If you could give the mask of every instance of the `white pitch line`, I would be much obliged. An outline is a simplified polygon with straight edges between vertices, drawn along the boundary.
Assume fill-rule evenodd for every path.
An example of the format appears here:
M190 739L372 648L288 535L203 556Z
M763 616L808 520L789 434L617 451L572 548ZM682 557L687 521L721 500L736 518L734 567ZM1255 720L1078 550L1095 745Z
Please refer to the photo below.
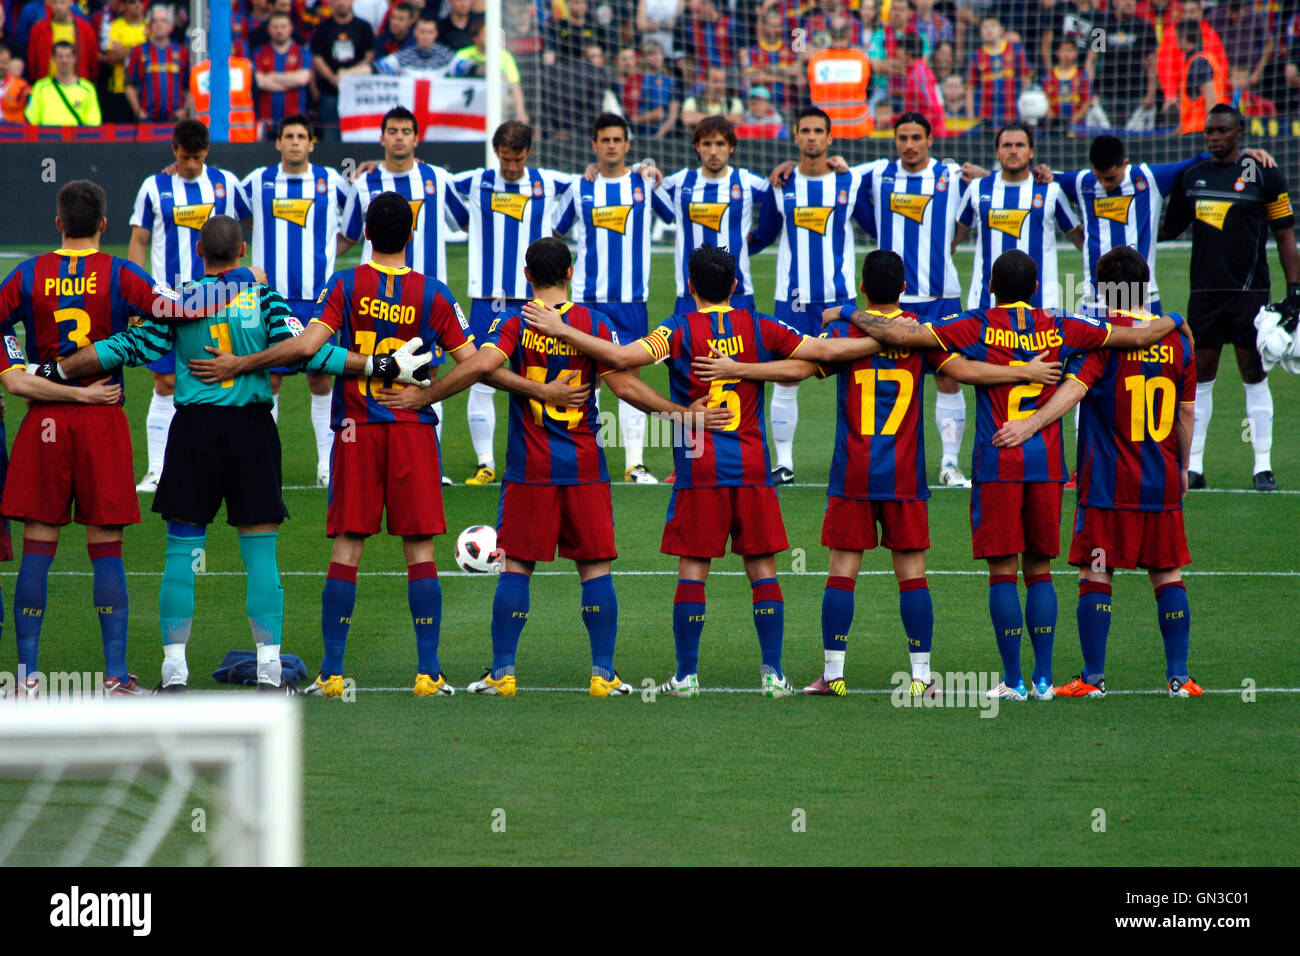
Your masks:
M1184 570L1183 577L1230 577L1293 578L1300 577L1300 571L1244 571ZM613 573L615 577L677 577L677 570L620 570L615 567ZM987 570L939 570L929 569L926 576L954 576L987 577ZM826 571L778 571L778 577L826 577ZM245 571L199 571L197 577L246 577ZM439 571L439 577L489 578L493 576L456 570ZM324 577L324 570L308 571L280 570L281 577ZM540 570L534 572L533 577L574 577L574 570ZM358 572L358 577L407 577L407 571ZM50 576L92 577L93 571L49 571ZM858 573L862 577L895 577L893 570L864 570ZM746 575L746 571L726 570L710 571L710 576L740 577ZM162 571L127 571L127 576L157 578ZM1075 568L1053 568L1054 573L1065 575L1072 573Z
M1247 488L1212 488L1198 490L1191 493L1195 495L1218 494L1235 494L1258 495L1262 498L1273 495L1300 495L1300 490L1280 490L1269 493L1263 493ZM778 488L816 489L826 490L826 483L794 483L788 485L778 486ZM281 488L285 491L326 491L327 489L317 485L286 485ZM613 488L639 488L656 487L625 482L610 482ZM945 486L932 486L930 491L944 493L970 490ZM449 487L462 487L458 485Z
M586 695L590 690L586 687L520 687L518 692L559 693L579 693ZM701 693L746 694L762 694L761 688L733 688L729 687L715 688L701 688ZM1107 695L1138 696L1155 696L1167 694L1167 690L1159 689L1144 690L1110 690ZM854 695L891 695L897 693L896 689L869 688L865 689L849 689L846 693ZM411 693L411 687L381 687L357 688L357 692L396 693ZM1253 693L1300 694L1300 688L1254 688ZM1225 688L1221 689L1204 689L1206 695L1241 695L1243 688ZM943 691L944 697L955 697L958 693L951 691ZM641 691L635 689L632 696L640 695Z

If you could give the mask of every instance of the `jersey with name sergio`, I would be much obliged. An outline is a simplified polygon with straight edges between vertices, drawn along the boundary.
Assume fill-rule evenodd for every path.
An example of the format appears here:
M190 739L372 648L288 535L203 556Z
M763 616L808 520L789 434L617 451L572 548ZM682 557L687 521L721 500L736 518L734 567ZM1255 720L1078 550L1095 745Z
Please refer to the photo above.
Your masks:
M1029 303L1036 308L1058 308L1060 300L1056 250L1056 227L1067 233L1080 224L1057 182L1041 184L1030 178L1022 182L1007 182L996 172L973 183L964 196L958 212L958 221L975 230L975 261L966 307L986 309L995 305L989 287L993 263L1005 252L1016 248L1030 255L1038 266L1039 284Z
M1195 402L1196 370L1189 339L1175 331L1146 349L1098 351L1087 357L1074 377L1089 390L1081 405L1078 442L1079 505L1119 510L1168 511L1182 508L1181 459L1177 429L1179 406ZM1131 326L1135 320L1152 318L1145 313L1118 312L1109 318L1115 326Z
M763 199L771 188L767 181L746 169L729 167L720 178L708 178L701 167L680 170L665 179L656 194L671 213L664 220L678 224L675 231L676 293L679 298L688 296L688 263L690 254L702 245L727 249L736 259L737 295L754 295L747 238L753 228L755 208L761 209Z
M169 290L161 290L142 269L130 262L96 250L58 250L27 260L16 267L0 286L0 335L5 336L5 368L28 364L13 334L17 324L23 326L26 357L37 364L55 361L125 330L131 317L163 314L154 310L174 304L177 295ZM69 384L86 385L104 378L103 373L96 373ZM121 369L110 372L112 384L123 385Z
M456 230L464 214L463 205L453 186L451 174L442 167L419 162L406 172L392 173L382 165L354 181L344 209L342 229L345 237L354 243L363 241L365 213L372 199L383 192L396 192L410 203L413 216L413 237L406 247L406 265L417 273L443 281L447 278L445 245L447 232ZM371 242L365 240L362 255L363 261L371 260L373 253Z
M334 273L319 300L313 322L320 322L339 336L335 341L340 347L367 355L387 354L396 350L410 339L419 336L424 342L419 355L438 346L451 353L471 342L466 319L445 283L407 268L393 269L366 262L361 266ZM431 407L413 410L386 407L375 398L375 390L383 387L382 380L364 377L335 379L331 424L336 430L349 422L359 425L410 422L436 424L437 418Z
M922 169L914 172L906 170L898 159L881 159L868 164L865 175L867 196L871 209L872 232L880 249L896 252L904 260L906 284L902 302L960 297L960 282L951 252L959 205L967 189L959 165L932 160Z
M687 407L706 395L709 407L725 407L733 413L730 422L722 429L691 432L674 442L675 488L689 488L772 485L764 411L764 383L730 378L704 383L692 373L692 358L710 355L710 345L737 362L764 362L793 356L805 340L801 334L768 316L718 306L707 311L673 315L638 342L658 361L668 359L671 400Z
M561 234L571 234L577 246L571 292L574 302L641 303L649 300L651 206L662 218L670 214L668 208L654 194L650 180L629 172L612 180L600 176L593 182L578 178L560 200L555 231Z
M497 170L478 169L457 176L453 183L464 209L458 223L468 230L469 268L468 293L471 298L493 298L520 299L532 297L531 286L524 277L525 253L531 242L550 235L558 212L558 200L570 187L570 174L528 167L519 181L510 181Z
M204 265L196 250L201 228L213 215L226 215L241 221L250 217L252 211L235 175L229 171L206 165L195 180L187 180L177 175L157 174L146 179L139 188L129 225L150 231L151 275L173 287L204 276Z
M827 492L829 496L859 499L904 501L928 499L922 413L924 375L942 364L943 354L937 350L912 350L886 346L879 354L827 367L824 372L837 375L837 424ZM828 324L822 338L861 338L866 334L845 320L836 320ZM889 318L901 316L915 322L915 314L899 311L890 314L874 313Z
M1042 351L1048 352L1046 361L1060 361L1067 371L1074 371L1085 353L1102 347L1110 336L1110 324L1054 310L1034 308L1023 301L993 308L974 310L927 325L943 348L972 360L1003 366L1026 364ZM1031 383L976 386L977 418L972 475L976 481L1041 482L1066 480L1064 451L1059 419L1016 448L998 448L991 443L994 435L1007 421L1025 419L1049 400L1057 387Z
M313 165L304 173L288 173L277 163L254 170L241 184L253 210L253 262L267 273L269 284L287 300L315 300L334 271L337 236L341 227L341 212L348 196L348 186L338 171L329 167Z
M600 422L596 399L600 378L612 371L562 341L539 333L524 324L518 309L512 309L494 320L483 345L505 353L514 372L532 381L549 382L570 370L575 373L567 382L574 387L590 385L593 392L584 405L576 408L549 405L511 393L505 482L563 485L609 482L603 449L598 440ZM616 341L606 326L583 307L567 303L558 307L567 325L610 342Z

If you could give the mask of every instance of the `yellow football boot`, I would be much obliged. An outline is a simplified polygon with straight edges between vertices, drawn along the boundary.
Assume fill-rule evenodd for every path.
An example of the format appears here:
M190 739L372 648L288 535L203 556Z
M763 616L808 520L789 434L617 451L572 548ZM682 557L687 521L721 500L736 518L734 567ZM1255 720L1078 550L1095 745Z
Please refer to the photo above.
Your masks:
M333 675L329 678L323 680L319 674L313 683L307 687L303 694L305 696L319 696L327 698L342 698L344 693L343 675Z
M625 696L632 693L632 688L629 684L622 682L615 672L611 681L594 675L590 679L589 693L591 697L601 698L606 697Z
M425 697L442 696L453 696L456 690L448 684L443 674L439 673L436 678L426 674L417 674L413 692L415 696Z
M484 465L479 465L475 473L464 482L468 486L482 486L494 483L498 479L495 470Z
M492 678L490 669L483 676L480 680L472 682L465 689L469 693L487 696L515 697L518 689L515 674L508 674L499 679Z

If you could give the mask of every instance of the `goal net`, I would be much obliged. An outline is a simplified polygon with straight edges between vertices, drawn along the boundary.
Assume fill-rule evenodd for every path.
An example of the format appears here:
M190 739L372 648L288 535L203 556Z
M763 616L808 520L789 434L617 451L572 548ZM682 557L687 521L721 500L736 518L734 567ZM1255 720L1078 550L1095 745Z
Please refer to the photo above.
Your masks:
M301 715L294 701L287 699L252 699L240 694L238 699L203 699L11 704L0 710L0 866L296 865L300 862L301 822Z

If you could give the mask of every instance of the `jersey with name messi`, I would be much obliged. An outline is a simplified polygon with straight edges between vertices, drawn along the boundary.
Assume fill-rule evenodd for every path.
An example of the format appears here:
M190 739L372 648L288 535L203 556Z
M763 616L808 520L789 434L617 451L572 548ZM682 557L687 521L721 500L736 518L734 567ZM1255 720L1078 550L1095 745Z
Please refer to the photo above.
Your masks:
M196 249L201 228L213 215L226 215L240 221L250 218L252 212L236 176L229 171L206 165L196 179L188 180L177 175L157 174L146 179L139 188L129 225L150 231L151 257L151 273L158 279L174 287L204 275L204 264Z
M252 261L267 273L269 284L287 300L316 300L334 270L337 239L341 226L341 215L349 190L340 173L331 167L312 165L304 173L287 173L280 164L255 169L241 184L253 209L253 242Z
M525 325L517 309L513 309L494 320L483 345L505 353L514 372L532 381L550 382L569 370L575 373L567 382L575 387L590 385L593 391L584 406L574 408L546 405L521 395L511 394L505 481L530 484L571 485L609 481L603 450L597 439L600 427L596 397L601 377L611 371L560 340L541 334ZM609 329L584 307L566 303L558 308L566 324L587 334L613 342Z
M25 364L23 352L13 335L16 326L23 326L26 357L37 364L55 361L125 330L131 317L159 315L175 304L176 294L156 286L151 277L133 263L96 250L59 250L29 259L17 266L0 287L0 335L5 336L5 368ZM70 384L85 385L104 378L98 372ZM122 385L122 374L119 369L111 374L113 384Z
M443 167L418 162L407 172L392 172L382 165L355 180L344 207L342 230L344 237L355 243L364 241L361 260L369 261L373 254L372 244L364 236L365 214L372 199L383 192L396 192L409 202L413 216L413 234L405 249L405 264L415 272L443 281L447 278L445 246L448 232L457 229L464 214L463 205L453 186L451 174Z
M765 362L796 355L805 337L769 316L715 306L707 311L673 315L638 341L657 361L668 360L671 400L685 406L707 396L709 407L726 407L734 416L725 428L688 433L682 441L674 441L675 488L689 488L772 485L764 411L764 388L762 382L728 379L706 383L693 376L691 364L693 357L710 355L710 345L737 362Z
M1008 305L971 311L927 325L943 348L972 360L1005 366L1029 363L1039 352L1047 351L1046 361L1060 361L1067 371L1074 371L1085 353L1103 347L1110 335L1110 324L1054 310L1034 308L1022 301ZM1067 480L1060 421L1052 423L1017 448L998 448L992 444L993 435L1008 421L1025 419L1049 400L1056 387L1032 383L976 386L977 418L972 475L976 481L1039 482Z
M600 176L593 182L579 178L559 201L555 233L571 234L577 246L571 289L573 301L611 303L642 303L648 301L651 262L650 247L652 205L661 218L670 215L670 210L654 193L651 181L629 171L621 177L610 179Z
M533 241L550 235L558 212L558 199L570 188L571 178L568 174L528 167L518 181L507 180L498 170L478 169L457 176L453 183L464 208L459 215L459 224L468 231L469 267L468 293L471 298L494 298L521 299L531 297L532 290L524 275L526 249Z
M1195 402L1196 380L1195 362L1189 340L1175 330L1155 345L1132 351L1107 350L1095 352L1086 358L1074 377L1089 390L1080 407L1078 454L1079 505L1090 507L1125 510L1168 511L1182 508L1181 459L1177 429L1179 406ZM1119 312L1109 317L1114 326L1131 326L1135 319L1150 319L1146 313Z
M450 353L469 344L468 323L450 290L443 282L405 267L396 270L369 262L334 274L321 296L312 322L322 323L332 332L339 347L366 355L380 355L393 352L415 336L424 339L419 355L438 346ZM430 406L414 410L386 407L375 398L375 390L383 387L382 380L365 377L335 379L331 416L332 428L339 429L348 421L357 425L408 422L436 424L438 418Z
M767 181L746 169L728 167L720 178L708 178L701 167L680 170L664 180L656 193L670 212L664 220L678 224L675 231L676 293L679 298L688 296L688 265L690 253L702 246L712 246L728 250L736 260L737 295L754 295L747 239L753 227L755 209L761 210L763 199L771 188Z
M187 284L179 291L186 297L196 294L225 303L209 317L167 325L148 320L93 346L104 369L151 363L175 349L177 353L175 401L178 406L209 405L240 407L255 404L271 405L270 369L254 371L217 383L205 383L189 371L188 361L209 357L205 347L210 346L234 355L251 355L302 332L302 328L282 296L272 288L259 284L249 270L242 268ZM304 366L310 371L324 371L318 364L328 353L328 346ZM201 291L205 286L220 290L209 296Z
M825 372L837 375L837 424L827 492L829 496L857 499L905 501L926 499L931 495L927 484L922 413L924 375L942 364L943 354L937 350L910 350L886 346L880 353L853 361L826 367ZM836 320L828 324L821 338L861 338L866 334L845 320ZM915 323L916 316L899 310L891 314L877 313L887 318L903 316Z
M866 164L865 187L870 207L872 233L877 240L878 248L895 252L904 260L906 283L904 302L944 298L960 298L960 282L951 253L959 206L967 187L957 163L932 160L920 171L908 171L898 159L882 159Z

